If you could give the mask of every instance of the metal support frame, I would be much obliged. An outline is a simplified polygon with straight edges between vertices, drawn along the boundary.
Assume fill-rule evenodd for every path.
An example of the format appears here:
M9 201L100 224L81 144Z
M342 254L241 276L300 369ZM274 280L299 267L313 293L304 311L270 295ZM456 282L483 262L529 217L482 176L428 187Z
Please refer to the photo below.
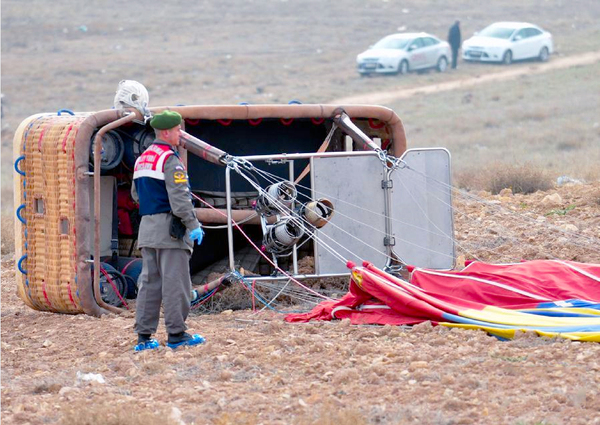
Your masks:
M393 180L399 177L393 173L402 168L390 167L388 163L381 163L384 170L382 178L381 187L383 194L384 203L383 207L385 218L383 226L385 235L382 246L382 252L387 258L384 270L391 273L401 273L406 263L396 251L398 247L393 231L393 219L394 215L393 206L394 199L393 192L395 188ZM376 156L381 158L376 151L355 151L353 152L326 152L246 156L239 158L250 162L271 161L281 164L289 163L289 180L294 181L294 161L298 159L308 159L310 168L311 196L313 200L317 198L315 191L315 158L369 156ZM235 271L235 263L233 241L233 224L231 218L231 168L226 168L226 174L227 220L229 251L229 267L231 271ZM297 279L335 277L348 276L350 273L320 273L305 275L298 275L297 252L296 246L293 246L293 277ZM253 277L252 280L288 280L289 276L269 276ZM434 149L417 149L408 152L428 151Z
M385 179L382 183L382 188L384 192L384 200L385 204L384 208L385 220L385 230L384 245L386 249L387 259L384 271L392 273L397 273L402 270L405 264L403 260L394 252L395 239L392 233L393 229L392 218L392 199L391 192L393 185L392 175L395 170L393 167L387 170Z
M267 161L276 161L289 164L289 177L290 181L294 181L294 161L298 159L309 159L312 170L313 158L334 157L377 156L377 153L372 151L356 151L354 152L328 152L285 154L243 156L239 158L250 162ZM233 240L233 226L231 210L232 206L231 191L231 168L226 167L225 174L227 217L227 228L229 263L229 268L231 272L235 271L235 258ZM293 272L292 276L296 279L322 278L329 277L342 277L349 276L351 273L339 273L298 275L297 249L295 245L292 252L293 258ZM392 226L390 214L391 212L391 197L389 193L390 188L387 187L384 194L386 202L385 210L386 218L386 237L393 239L391 234ZM290 279L286 276L262 276L260 277L252 277L252 280L261 281L277 281ZM388 255L393 255L392 246L386 246ZM314 188L314 184L313 174L311 172L311 187ZM314 189L311 197L315 198ZM386 178L389 178L389 172Z

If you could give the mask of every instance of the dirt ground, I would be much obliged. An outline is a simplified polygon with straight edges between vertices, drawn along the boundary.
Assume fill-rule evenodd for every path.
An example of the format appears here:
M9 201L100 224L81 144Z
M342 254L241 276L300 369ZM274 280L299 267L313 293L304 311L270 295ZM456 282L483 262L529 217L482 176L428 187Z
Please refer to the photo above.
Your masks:
M271 312L227 311L213 315L194 315L187 321L191 329L207 337L206 345L174 351L164 347L150 352L134 354L133 313L99 318L43 313L29 309L15 296L14 263L2 263L2 422L8 424L67 424L136 423L144 415L149 415L144 423L207 424L362 424L600 424L600 344L545 339L527 334L505 343L478 331L450 330L425 323L412 328L364 326L351 326L347 321L294 324L284 323L283 315ZM580 185L569 185L530 195L512 195L508 190L496 196L480 192L478 203L457 196L455 208L470 214L455 216L461 258L474 256L516 261L521 259L553 257L591 262L600 262L600 183ZM162 327L157 338L164 343L166 336Z

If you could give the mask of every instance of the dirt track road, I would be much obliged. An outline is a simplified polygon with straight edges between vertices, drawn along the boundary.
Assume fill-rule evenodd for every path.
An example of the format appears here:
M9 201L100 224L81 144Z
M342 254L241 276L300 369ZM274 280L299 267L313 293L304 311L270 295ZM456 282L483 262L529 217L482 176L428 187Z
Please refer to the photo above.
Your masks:
M381 92L376 92L365 94L340 98L331 101L330 103L337 104L388 104L394 101L411 97L417 94L427 94L463 88L498 81L508 80L517 78L521 76L544 73L553 70L561 69L578 66L587 65L600 61L600 51L595 51L577 55L557 58L557 57L552 58L549 63L530 63L503 71L490 73L484 75L418 87Z

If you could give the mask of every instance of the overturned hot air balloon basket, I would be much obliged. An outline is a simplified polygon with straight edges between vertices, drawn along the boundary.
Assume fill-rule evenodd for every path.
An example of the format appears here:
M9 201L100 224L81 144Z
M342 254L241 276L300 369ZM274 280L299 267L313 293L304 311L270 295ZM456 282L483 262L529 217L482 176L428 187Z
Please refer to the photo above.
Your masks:
M453 266L454 246L452 241L429 240L443 256L431 255L418 229L419 225L437 226L452 234L452 211L439 206L428 218L414 213L415 197L427 198L427 185L434 181L450 182L449 153L443 149L407 150L403 123L392 110L378 106L350 105L304 105L296 102L282 105L185 106L149 108L150 115L166 109L177 110L184 118L180 154L188 168L189 181L198 217L207 231L203 244L196 247L190 264L193 274L221 264L232 272L242 265L247 271L255 267L254 279L279 280L295 278L343 276L349 272L339 253L352 262L365 258L382 267L393 269L408 259L423 267L448 268ZM134 109L114 109L84 114L67 110L30 116L20 124L14 136L16 272L19 297L31 308L44 311L97 315L127 307L127 299L135 297L136 283L142 264L135 244L139 222L138 210L130 195L135 159L154 141L154 133L142 115ZM316 266L313 273L298 274L298 259L313 254ZM237 253L254 246L261 252L248 265ZM439 194L451 206L450 190ZM437 175L422 177L425 170L435 168ZM400 231L409 244L395 243ZM422 248L410 249L410 240L418 240ZM376 211L378 219L367 218L366 211ZM236 236L240 230L248 239ZM401 229L397 223L408 223Z

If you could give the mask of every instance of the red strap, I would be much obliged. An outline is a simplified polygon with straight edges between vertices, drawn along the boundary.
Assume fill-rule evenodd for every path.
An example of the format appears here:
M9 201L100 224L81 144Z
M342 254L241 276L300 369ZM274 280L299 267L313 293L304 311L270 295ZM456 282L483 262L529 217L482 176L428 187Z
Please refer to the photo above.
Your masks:
M67 282L67 286L69 298L71 302L75 308L78 308L77 304L76 304L72 295L71 287L70 282Z
M46 284L45 280L42 280L42 288L43 294L47 304L52 308L53 308L52 304L49 299L46 290Z
M63 139L62 144L62 148L63 152L66 152L66 142L70 132L71 132L72 129L74 124L71 124L66 133Z

